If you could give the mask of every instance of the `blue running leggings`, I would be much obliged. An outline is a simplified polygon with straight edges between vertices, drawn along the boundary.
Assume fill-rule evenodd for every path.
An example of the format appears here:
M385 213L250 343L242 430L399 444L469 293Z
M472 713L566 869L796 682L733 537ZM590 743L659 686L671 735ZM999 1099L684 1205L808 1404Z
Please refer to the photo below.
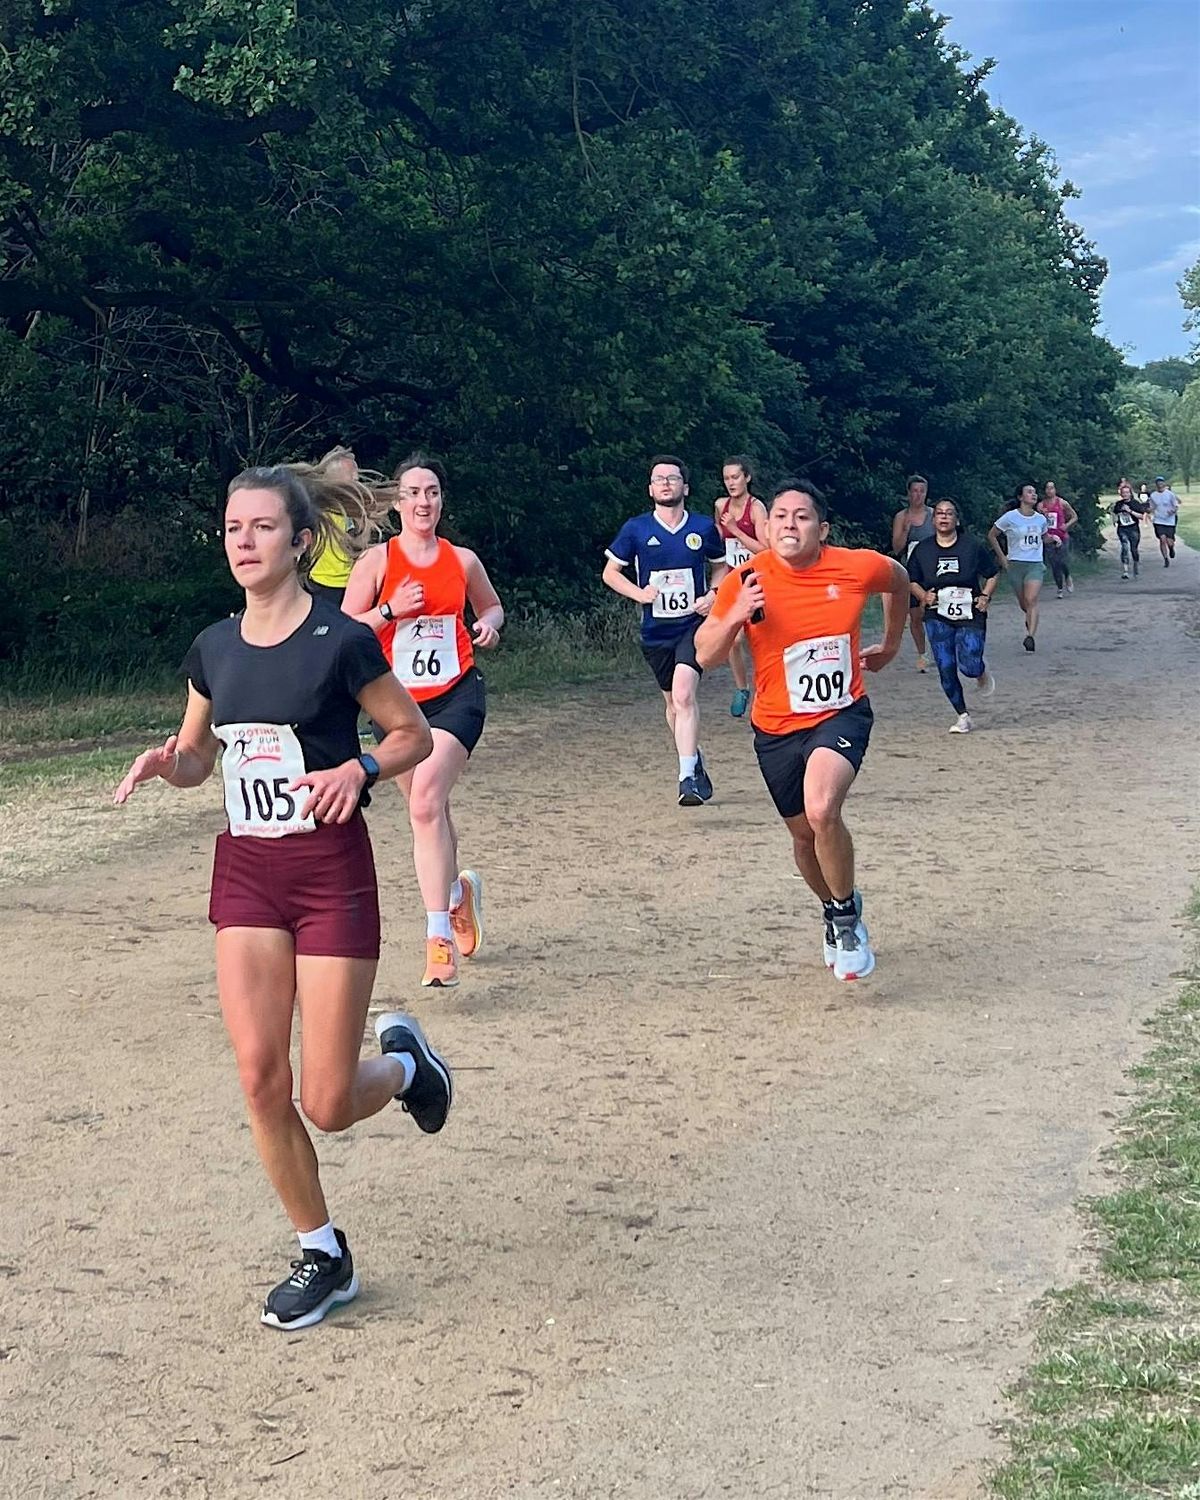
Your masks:
M942 688L952 705L960 715L967 711L959 672L970 678L981 678L985 673L984 652L986 633L986 622L953 625L931 614L925 621L927 637L938 671Z

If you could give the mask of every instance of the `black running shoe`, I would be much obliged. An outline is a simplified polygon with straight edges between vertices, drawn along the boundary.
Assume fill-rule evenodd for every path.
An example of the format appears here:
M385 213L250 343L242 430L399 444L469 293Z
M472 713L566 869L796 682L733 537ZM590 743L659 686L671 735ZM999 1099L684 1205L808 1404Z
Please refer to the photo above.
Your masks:
M1024 649L1028 652L1033 653L1036 649L1036 644L1035 639L1032 634L1026 634L1023 641Z
M419 1024L414 1017L403 1013L386 1013L377 1017L374 1028L384 1054L407 1053L411 1055L416 1067L415 1077L406 1092L395 1096L424 1133L436 1133L442 1129L451 1106L453 1094L452 1075L448 1065L430 1046Z
M679 783L679 790L678 801L679 805L689 807L702 805L705 799L700 792L696 777L692 775L681 779Z
M305 1249L300 1260L291 1261L291 1274L268 1294L261 1316L262 1323L281 1330L303 1329L320 1322L333 1307L352 1301L359 1292L359 1283L345 1236L341 1230L334 1231L343 1253L339 1259L319 1250Z
M710 800L713 794L713 788L711 780L704 765L702 757L698 751L696 770L694 776L698 793L704 802Z

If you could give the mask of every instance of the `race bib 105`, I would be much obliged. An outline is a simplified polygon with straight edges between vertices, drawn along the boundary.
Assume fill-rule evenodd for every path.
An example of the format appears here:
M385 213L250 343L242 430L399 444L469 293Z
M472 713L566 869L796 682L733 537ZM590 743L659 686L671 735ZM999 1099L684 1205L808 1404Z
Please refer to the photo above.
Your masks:
M300 813L310 794L307 788L291 791L292 783L306 772L302 749L294 730L286 724L234 723L213 727L213 732L223 745L222 770L226 808L231 835L276 838L316 830L315 818Z
M725 561L730 569L735 569L750 561L752 554L741 542L734 538L725 538Z
M454 614L403 619L397 623L392 649L394 674L406 688L449 687L461 674L458 650L457 621Z
M843 634L798 641L784 650L783 657L785 674L791 709L796 714L807 715L845 708L853 702L850 635Z

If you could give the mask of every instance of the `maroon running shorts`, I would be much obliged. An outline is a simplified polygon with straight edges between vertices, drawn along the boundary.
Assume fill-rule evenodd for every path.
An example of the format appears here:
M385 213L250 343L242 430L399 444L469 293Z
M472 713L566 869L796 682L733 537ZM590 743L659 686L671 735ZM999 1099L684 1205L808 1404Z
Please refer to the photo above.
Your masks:
M380 922L376 873L365 819L358 812L347 824L318 824L314 831L272 839L221 833L216 842L208 919L219 931L230 926L282 929L293 934L296 955L378 959L380 948Z

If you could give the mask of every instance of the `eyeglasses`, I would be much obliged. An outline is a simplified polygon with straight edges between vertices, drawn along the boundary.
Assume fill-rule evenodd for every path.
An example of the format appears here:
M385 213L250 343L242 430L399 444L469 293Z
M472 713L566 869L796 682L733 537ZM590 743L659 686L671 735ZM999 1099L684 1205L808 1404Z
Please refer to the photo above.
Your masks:
M657 485L673 485L678 484L682 485L684 481L681 475L658 476L652 476L650 483Z

